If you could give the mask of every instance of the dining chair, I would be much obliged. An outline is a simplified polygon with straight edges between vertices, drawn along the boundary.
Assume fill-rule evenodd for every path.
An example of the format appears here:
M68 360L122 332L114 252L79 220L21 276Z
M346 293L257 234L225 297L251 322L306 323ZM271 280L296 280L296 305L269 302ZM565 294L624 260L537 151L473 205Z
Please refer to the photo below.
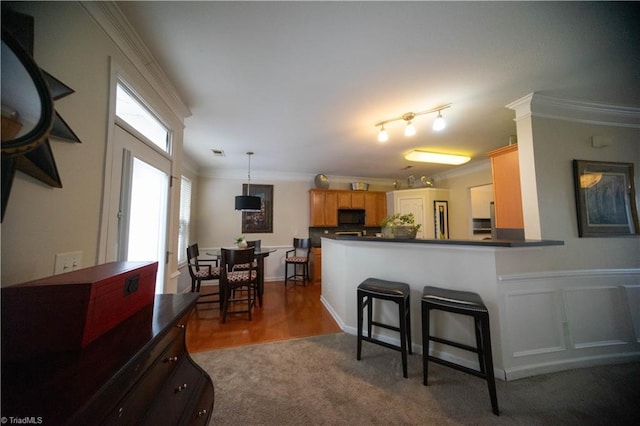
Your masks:
M285 255L285 288L289 279L296 281L298 278L302 278L303 286L306 285L306 281L310 280L309 273L309 253L311 246L310 238L293 238L293 249L287 251ZM289 265L293 265L293 274L288 276L288 269ZM302 267L302 274L298 274L298 267Z
M191 278L191 292L201 292L201 285L202 281L211 281L220 279L220 270L217 259L204 259L200 258L198 244L196 243L187 247L187 256L189 273ZM211 293L201 294L198 303L221 303L221 297L218 284L218 290Z
M256 297L258 289L258 276L257 265L253 262L255 254L255 247L250 247L246 249L221 249L220 280L222 299L222 323L226 322L227 314L248 313L248 319L252 321L252 309L255 304ZM229 310L230 306L238 304L246 305L246 309ZM236 265L248 264L248 269L236 269Z
M247 247L254 247L257 252L261 249L261 240L253 240L251 241L246 241L247 245ZM235 265L235 270L244 270L249 269L249 264L239 264ZM253 263L257 265L257 260L254 259Z

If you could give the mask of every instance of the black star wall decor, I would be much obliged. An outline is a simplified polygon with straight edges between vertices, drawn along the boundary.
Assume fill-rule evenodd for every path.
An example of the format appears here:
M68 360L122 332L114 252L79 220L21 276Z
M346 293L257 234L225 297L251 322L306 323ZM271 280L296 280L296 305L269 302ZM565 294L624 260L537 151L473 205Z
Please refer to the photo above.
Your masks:
M74 93L72 89L45 71L40 69L33 59L34 27L33 17L17 13L3 7L2 12L2 156L2 209L1 213L3 221L16 169L52 187L61 188L62 184L50 145L50 138L75 143L81 142L77 136L65 121L54 109L53 102Z

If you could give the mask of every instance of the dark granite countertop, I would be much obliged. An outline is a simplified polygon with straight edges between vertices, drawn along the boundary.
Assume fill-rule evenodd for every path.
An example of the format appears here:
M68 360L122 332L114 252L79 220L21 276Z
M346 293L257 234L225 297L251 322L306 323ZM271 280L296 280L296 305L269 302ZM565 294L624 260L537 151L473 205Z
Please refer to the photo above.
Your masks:
M328 234L321 237L341 241L355 241L372 242L387 243L391 242L396 243L423 244L450 245L458 245L484 247L527 247L550 246L559 246L564 245L564 241L554 240L458 240L448 239L444 240L438 239L389 239L371 236L365 236L361 237L353 236L339 236Z

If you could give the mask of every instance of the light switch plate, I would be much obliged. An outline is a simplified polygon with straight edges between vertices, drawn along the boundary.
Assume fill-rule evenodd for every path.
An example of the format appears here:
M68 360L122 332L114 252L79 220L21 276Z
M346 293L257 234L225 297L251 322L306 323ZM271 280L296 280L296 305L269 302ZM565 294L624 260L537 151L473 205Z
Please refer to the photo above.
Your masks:
M73 271L82 268L82 251L73 251L75 252L60 253L56 254L55 257L54 275Z

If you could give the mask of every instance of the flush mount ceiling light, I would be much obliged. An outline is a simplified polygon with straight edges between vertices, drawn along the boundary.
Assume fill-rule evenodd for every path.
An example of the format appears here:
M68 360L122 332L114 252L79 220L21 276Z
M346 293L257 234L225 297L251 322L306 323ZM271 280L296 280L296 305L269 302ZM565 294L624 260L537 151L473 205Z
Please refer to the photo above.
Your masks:
M433 124L433 130L438 131L443 130L446 126L446 122L442 116L441 111L450 107L452 104L445 104L432 109L418 112L408 112L400 116L381 121L375 124L375 127L380 127L378 135L378 142L386 142L389 138L388 134L385 129L384 125L391 122L403 120L407 123L404 132L405 137L410 137L416 134L416 129L413 123L413 121L417 116L426 115L426 114L438 112L438 115Z
M466 163L472 158L468 156L449 154L436 153L419 150L413 150L405 155L405 159L410 161L419 162L436 163L443 164L456 165L460 165Z
M239 210L245 212L260 212L262 207L261 198L256 196L250 196L250 162L251 156L255 153L251 152L247 152L248 159L248 173L247 194L240 195L235 197L235 210Z

